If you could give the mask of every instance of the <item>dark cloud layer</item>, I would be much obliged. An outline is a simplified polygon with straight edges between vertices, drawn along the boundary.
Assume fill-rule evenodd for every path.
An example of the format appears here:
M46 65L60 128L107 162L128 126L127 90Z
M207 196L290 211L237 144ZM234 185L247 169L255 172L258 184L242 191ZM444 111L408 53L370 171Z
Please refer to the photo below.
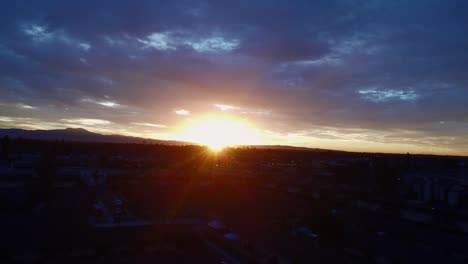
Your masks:
M176 123L171 115L175 108L186 108L194 112L209 111L213 103L222 102L248 108L249 118L267 130L280 134L302 131L314 137L337 137L324 130L346 135L350 129L359 129L360 133L369 135L366 140L378 143L393 142L438 146L438 142L449 153L467 153L468 101L468 17L464 14L468 7L467 1L257 1L54 1L3 1L0 16L0 116L26 118L33 115L27 106L33 107L36 117L47 123L72 118L99 118L124 126L137 116L144 122Z

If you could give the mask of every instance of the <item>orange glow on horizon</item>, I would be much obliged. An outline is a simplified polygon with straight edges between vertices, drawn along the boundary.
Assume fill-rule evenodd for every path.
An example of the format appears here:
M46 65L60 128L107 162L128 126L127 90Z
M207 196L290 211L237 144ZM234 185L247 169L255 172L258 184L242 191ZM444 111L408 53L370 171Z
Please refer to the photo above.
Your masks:
M186 126L180 134L179 138L183 140L197 143L208 146L212 151L217 152L226 147L241 145L252 145L261 144L262 142L259 137L257 131L246 123L238 120L231 119L224 117L219 117L215 118L207 118L192 122Z

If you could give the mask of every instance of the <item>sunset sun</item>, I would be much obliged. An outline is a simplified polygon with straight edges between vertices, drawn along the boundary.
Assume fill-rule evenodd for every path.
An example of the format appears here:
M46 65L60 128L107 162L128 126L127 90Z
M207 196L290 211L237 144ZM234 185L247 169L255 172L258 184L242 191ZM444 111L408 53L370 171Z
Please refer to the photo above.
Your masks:
M208 146L212 151L218 151L226 147L238 145L252 145L261 143L255 130L248 125L239 121L224 119L204 119L190 124L182 134L183 138L186 140L194 142Z

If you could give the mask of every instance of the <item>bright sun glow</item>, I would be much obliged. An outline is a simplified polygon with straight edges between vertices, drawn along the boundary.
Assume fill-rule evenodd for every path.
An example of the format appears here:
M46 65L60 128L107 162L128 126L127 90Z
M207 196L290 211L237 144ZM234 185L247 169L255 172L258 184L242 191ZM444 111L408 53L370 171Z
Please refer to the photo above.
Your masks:
M259 144L260 141L255 130L242 122L226 119L206 119L195 122L188 126L186 130L182 133L182 137L186 140L206 145L215 152L229 146L242 145L250 145Z

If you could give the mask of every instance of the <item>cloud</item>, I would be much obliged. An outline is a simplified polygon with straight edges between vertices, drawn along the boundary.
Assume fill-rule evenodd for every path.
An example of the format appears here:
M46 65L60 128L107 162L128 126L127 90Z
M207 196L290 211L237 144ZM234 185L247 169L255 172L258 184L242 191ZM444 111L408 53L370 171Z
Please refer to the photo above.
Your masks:
M145 123L132 122L132 124L140 126L144 126L156 128L165 128L168 126L161 124Z
M172 41L168 33L153 33L149 35L144 39L139 39L137 40L143 44L144 44L143 48L148 48L150 47L159 50L176 50L177 48L171 43Z
M117 102L108 100L97 100L89 98L85 98L80 101L91 103L99 105L106 107L113 108L120 108L125 107Z
M46 27L42 25L32 24L28 24L30 25L24 25L23 28L23 32L28 35L32 37L34 40L39 41L45 41L49 40L53 38L53 34L52 33L47 31L47 27Z
M228 52L237 48L240 44L240 40L233 38L230 39L212 32L209 36L198 36L189 32L183 31L167 31L165 32L155 32L148 35L142 39L138 38L137 40L143 45L143 49L152 48L161 51L174 51L184 47L188 47L200 53L211 52Z
M99 104L103 106L114 108L122 106L121 105L115 102L111 101L99 101L101 102L96 102Z
M83 49L83 50L88 51L90 50L92 46L88 43L82 42L83 43L79 43L78 46Z
M22 104L20 104L16 105L20 108L27 109L32 109L30 110L36 109L38 108L30 105Z
M70 123L82 125L92 126L97 125L108 125L113 123L107 120L98 119L82 118L75 118L73 119L62 119L59 121Z
M231 51L235 49L239 46L240 42L238 39L233 39L229 40L219 36L217 37L211 37L203 39L196 41L186 41L186 43L192 47L195 50L199 52L227 52Z
M223 111L238 110L241 108L239 107L230 105L222 104L214 104L215 107Z
M0 122L12 122L14 119L10 117L0 116Z
M187 110L183 109L179 109L174 111L177 115L180 115L187 116L191 114L191 112Z
M372 89L367 89L359 90L358 93L364 96L363 97L363 98L374 102L385 102L394 99L402 100L403 101L410 101L415 100L418 98L418 94L415 93L415 91L411 89L407 90L396 90L392 89L386 90L382 90L371 88Z

